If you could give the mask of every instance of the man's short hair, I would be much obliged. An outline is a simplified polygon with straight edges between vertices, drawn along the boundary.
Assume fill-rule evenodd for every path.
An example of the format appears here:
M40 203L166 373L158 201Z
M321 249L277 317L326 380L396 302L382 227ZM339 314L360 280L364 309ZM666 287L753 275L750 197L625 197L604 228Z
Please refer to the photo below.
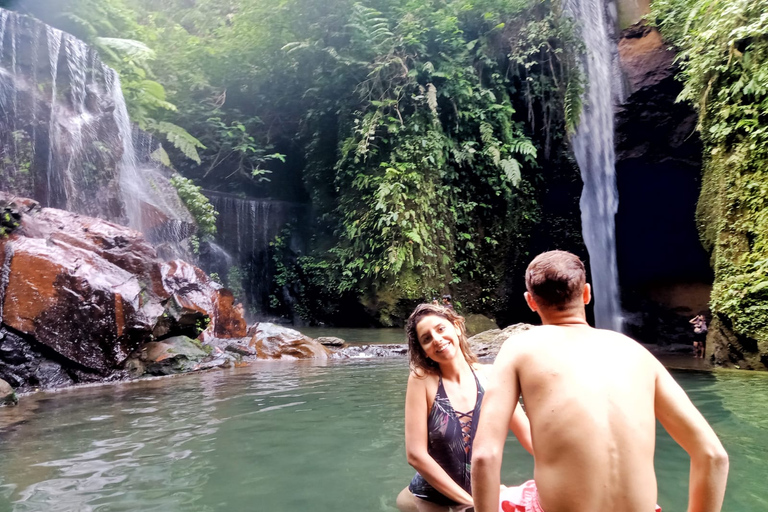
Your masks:
M564 251L556 250L543 253L534 258L526 270L525 279L527 291L532 294L538 304L556 308L561 310L565 309L581 297L586 280L586 273L584 265L578 257L571 253Z

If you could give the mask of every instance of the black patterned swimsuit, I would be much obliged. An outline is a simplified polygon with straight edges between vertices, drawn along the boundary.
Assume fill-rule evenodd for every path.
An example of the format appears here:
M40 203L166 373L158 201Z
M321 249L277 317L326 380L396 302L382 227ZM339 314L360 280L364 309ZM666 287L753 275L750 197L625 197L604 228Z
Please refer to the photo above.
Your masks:
M473 370L477 391L476 403L473 411L462 413L454 410L444 389L442 377L440 377L435 399L428 417L428 452L455 482L471 494L471 482L470 478L472 447L484 391ZM408 488L414 496L440 505L451 506L457 503L434 489L417 471Z

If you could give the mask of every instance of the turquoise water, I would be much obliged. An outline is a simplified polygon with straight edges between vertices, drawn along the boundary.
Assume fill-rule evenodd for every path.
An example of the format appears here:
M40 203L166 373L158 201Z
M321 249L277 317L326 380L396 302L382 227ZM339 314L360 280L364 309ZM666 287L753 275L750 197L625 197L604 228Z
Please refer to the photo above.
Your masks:
M407 369L406 359L313 362L265 362L249 367L129 384L103 386L23 397L20 407L0 411L0 511L242 511L298 512L303 510L352 512L394 511L395 496L409 481L414 471L405 463L403 433L403 403ZM768 511L768 409L768 374L718 373L675 373L721 436L731 456L731 473L724 511L747 512ZM685 510L688 457L660 431L657 454L660 501L666 512ZM518 484L532 475L533 459L513 441L506 448L503 481Z

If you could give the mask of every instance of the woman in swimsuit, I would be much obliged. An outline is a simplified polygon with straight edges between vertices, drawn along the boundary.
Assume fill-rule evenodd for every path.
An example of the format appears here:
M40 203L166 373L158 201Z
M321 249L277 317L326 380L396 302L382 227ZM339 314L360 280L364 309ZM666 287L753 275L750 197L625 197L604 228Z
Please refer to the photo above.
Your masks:
M470 472L471 450L483 396L483 369L467 343L463 318L452 309L432 304L421 304L412 313L406 325L411 369L406 392L405 423L407 461L418 471L409 485L397 497L397 506L401 512L445 512L452 508L461 510L472 506ZM532 453L529 421L524 412L518 406L509 426L525 448Z

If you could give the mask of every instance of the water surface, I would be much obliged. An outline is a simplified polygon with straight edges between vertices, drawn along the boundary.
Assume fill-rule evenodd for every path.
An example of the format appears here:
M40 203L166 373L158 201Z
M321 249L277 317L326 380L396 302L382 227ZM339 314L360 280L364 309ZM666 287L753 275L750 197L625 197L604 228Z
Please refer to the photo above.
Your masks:
M250 367L141 382L25 396L17 409L0 409L0 418L23 420L0 430L0 511L229 511L252 510L276 512L321 511L394 511L394 498L414 474L404 459L403 406L408 361L399 358L316 362L263 362ZM768 374L715 372L674 374L719 433L731 456L731 472L725 510L739 512L767 511L768 441ZM666 512L685 510L688 457L660 430L657 453L659 500ZM503 482L519 483L532 476L533 460L515 441L506 447Z

